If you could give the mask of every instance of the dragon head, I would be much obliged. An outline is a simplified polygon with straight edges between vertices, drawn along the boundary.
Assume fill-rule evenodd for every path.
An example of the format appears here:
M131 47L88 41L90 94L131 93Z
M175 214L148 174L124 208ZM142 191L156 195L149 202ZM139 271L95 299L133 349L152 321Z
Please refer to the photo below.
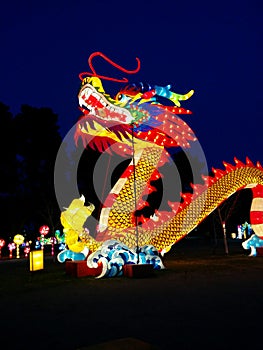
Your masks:
M189 148L189 141L195 140L194 134L187 124L177 114L191 114L191 112L182 108L179 101L188 99L193 94L193 90L184 95L180 95L170 91L170 86L164 87L155 86L152 88L148 86L147 92L144 86L128 85L119 91L114 98L105 92L100 77L93 76L84 78L82 82L78 96L79 101L79 105L82 115L78 121L75 136L76 143L80 137L86 147L88 144L91 148L96 149L101 152L106 151L111 151L121 154L131 155L132 149L132 138L133 136L136 144L145 147L145 143L152 144L165 148L182 146L181 147ZM159 96L169 99L174 105L165 106L158 101Z

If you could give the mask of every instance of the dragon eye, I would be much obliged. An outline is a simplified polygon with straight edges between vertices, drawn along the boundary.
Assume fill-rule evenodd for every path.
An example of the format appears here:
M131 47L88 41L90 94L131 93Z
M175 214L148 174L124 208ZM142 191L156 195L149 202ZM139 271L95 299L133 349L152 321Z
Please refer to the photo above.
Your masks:
M123 99L123 95L122 94L118 94L116 97L117 100L120 101Z

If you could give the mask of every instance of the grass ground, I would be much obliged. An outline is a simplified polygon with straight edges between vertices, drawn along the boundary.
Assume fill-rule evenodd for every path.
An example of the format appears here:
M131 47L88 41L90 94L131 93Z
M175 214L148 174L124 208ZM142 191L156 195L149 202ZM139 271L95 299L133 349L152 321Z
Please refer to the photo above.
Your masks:
M224 244L220 240L216 247L208 239L192 239L179 241L163 259L166 270L156 271L152 277L138 279L121 277L98 279L91 277L76 278L68 276L65 272L65 265L59 263L51 257L45 256L45 270L30 273L27 260L0 261L1 342L8 341L8 349L66 349L70 350L85 349L154 349L165 350L202 348L203 349L261 349L261 320L263 313L263 257L248 257L248 252L243 250L239 241L228 241L229 254L225 254Z

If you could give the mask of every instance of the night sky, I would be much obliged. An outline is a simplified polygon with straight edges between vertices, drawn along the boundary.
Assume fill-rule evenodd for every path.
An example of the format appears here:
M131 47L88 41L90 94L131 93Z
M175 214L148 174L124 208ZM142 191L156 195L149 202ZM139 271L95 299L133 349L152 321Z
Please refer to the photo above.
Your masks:
M97 0L99 1L65 1L47 0L42 2L30 0L22 1L15 0L1 4L0 21L1 54L0 75L0 101L10 107L12 113L18 113L22 104L26 104L36 107L50 107L58 115L61 135L64 136L80 116L77 95L80 84L79 73L89 70L87 59L95 51L102 52L115 62L127 69L135 69L137 56L141 61L141 70L137 75L126 76L130 82L147 82L153 85L172 85L172 91L183 94L194 88L195 93L191 99L183 103L182 107L192 110L193 115L182 117L194 131L203 149L209 167L223 167L222 161L232 163L235 156L244 162L247 155L253 162L259 161L263 165L262 142L262 75L263 49L262 40L263 6L261 1L251 0L206 1L144 0L138 2ZM93 61L96 69L100 74L120 77L125 76L98 58ZM107 82L104 86L110 94L114 94L123 84Z

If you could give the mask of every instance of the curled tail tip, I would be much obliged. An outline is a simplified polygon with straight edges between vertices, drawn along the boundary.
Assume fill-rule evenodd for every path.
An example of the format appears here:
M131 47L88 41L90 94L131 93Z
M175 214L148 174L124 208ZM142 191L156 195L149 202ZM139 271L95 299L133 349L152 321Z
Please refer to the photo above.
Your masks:
M191 90L185 94L184 95L180 95L182 96L178 99L182 101L183 100L187 100L194 94L194 90L193 89Z
M194 90L193 89L191 90L185 95L186 97L186 99L188 99L194 94Z

